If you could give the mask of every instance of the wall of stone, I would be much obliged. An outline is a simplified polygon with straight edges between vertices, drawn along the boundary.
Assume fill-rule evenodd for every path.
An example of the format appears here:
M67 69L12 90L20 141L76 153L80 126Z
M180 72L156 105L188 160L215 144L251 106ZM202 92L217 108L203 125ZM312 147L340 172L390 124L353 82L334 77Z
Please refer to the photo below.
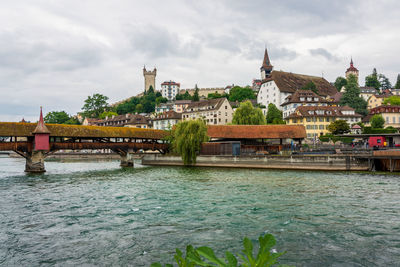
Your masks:
M359 160L352 156L342 155L295 155L291 156L242 156L238 157L228 156L199 156L195 165L201 167L222 167L245 168L276 169L309 170L320 170L343 171L366 171L369 169L368 165L368 161ZM168 156L158 154L146 155L142 158L142 165L182 166L183 163L180 157L174 156Z

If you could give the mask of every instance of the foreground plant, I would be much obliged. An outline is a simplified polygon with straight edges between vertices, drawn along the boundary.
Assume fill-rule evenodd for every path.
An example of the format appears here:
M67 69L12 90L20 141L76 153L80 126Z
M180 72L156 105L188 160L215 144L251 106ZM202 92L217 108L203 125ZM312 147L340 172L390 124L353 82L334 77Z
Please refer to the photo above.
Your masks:
M265 267L272 266L278 263L277 259L285 253L285 252L280 253L272 252L272 247L274 247L276 243L275 239L272 234L268 234L259 237L259 249L257 255L253 254L253 244L249 238L245 237L243 241L243 245L244 249L242 250L243 254L239 254L238 257L233 255L230 251L225 252L225 258L218 258L210 247L200 247L196 249L189 244L186 248L186 256L177 248L174 257L175 261L179 267L209 266L228 267L235 267L239 266L248 267ZM162 267L161 263L153 263L150 267ZM170 264L166 264L165 267L173 267L174 265ZM288 265L279 265L283 267ZM241 260L241 263L237 260Z

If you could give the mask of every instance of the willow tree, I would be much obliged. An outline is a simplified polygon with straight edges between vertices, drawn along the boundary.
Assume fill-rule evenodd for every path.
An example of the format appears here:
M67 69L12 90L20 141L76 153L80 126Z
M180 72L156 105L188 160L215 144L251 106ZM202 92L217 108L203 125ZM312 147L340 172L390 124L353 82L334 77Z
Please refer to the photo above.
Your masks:
M246 101L246 102L241 103L239 109L238 107L233 115L233 119L232 122L233 124L242 125L262 125L266 124L266 120L260 108L254 108L251 102L250 101Z
M192 120L182 121L178 123L173 131L173 146L176 152L181 155L183 161L185 165L190 165L196 163L197 154L201 151L201 144L208 141L207 128L203 120L198 119L196 120Z

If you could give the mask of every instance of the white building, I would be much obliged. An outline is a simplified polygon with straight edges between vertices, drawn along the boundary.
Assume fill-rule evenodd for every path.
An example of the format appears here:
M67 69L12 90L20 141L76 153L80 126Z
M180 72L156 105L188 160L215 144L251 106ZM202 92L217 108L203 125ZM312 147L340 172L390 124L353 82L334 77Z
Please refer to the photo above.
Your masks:
M265 50L264 60L261 69L261 74L262 80L260 89L257 96L257 103L267 107L271 103L278 107L276 108L282 109L281 105L286 101L286 98L312 81L315 85L319 95L324 97L335 94L337 91L335 87L322 77L318 77L281 71L273 71L273 67L269 60L267 50Z
M183 114L175 112L172 110L169 111L158 115L153 119L153 127L154 129L163 130L169 130L181 120Z
M171 81L166 81L161 84L161 92L162 96L166 98L171 101L171 100L175 99L175 97L179 92L180 88L180 84L170 80Z

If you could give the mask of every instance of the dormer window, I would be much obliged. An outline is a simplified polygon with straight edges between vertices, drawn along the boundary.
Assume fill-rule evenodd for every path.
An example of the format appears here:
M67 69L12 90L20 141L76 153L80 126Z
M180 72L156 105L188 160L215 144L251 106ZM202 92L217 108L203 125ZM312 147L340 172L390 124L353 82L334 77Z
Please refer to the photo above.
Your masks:
M319 98L314 98L314 101L319 101Z
M311 97L307 97L307 101L312 101L312 98Z
M304 97L300 97L300 101L305 101L305 98Z

